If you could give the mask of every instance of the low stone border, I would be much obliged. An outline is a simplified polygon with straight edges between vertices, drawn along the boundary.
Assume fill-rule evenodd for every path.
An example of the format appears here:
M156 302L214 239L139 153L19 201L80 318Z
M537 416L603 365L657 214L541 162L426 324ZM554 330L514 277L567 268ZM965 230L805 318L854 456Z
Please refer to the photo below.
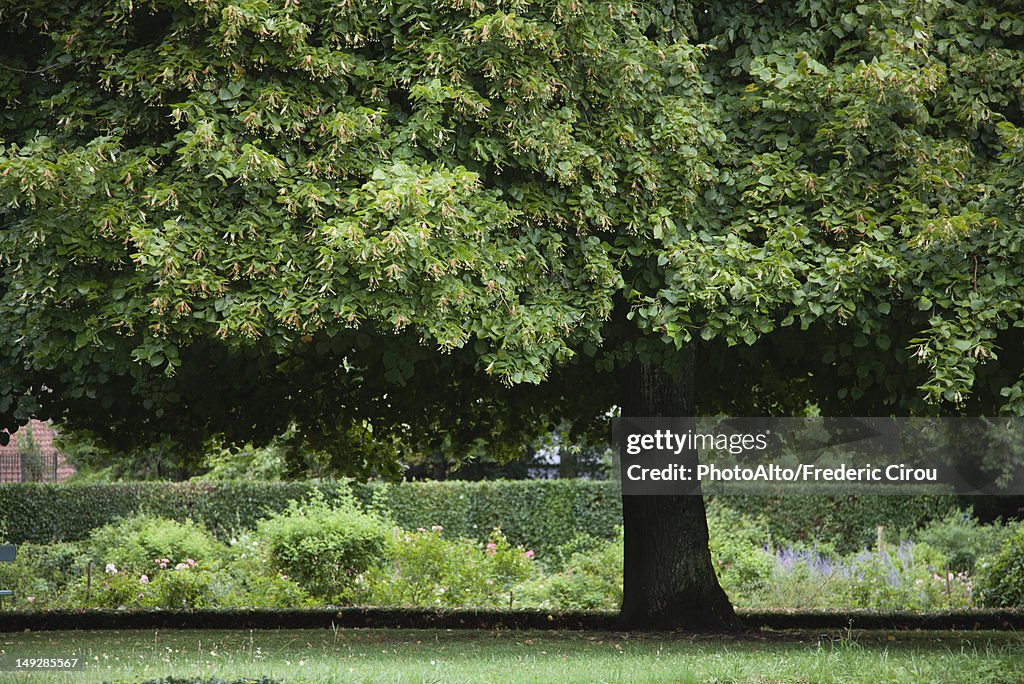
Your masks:
M537 629L612 631L618 629L616 613L607 612L482 611L466 610L441 611L414 609L342 608L305 610L240 610L152 611L107 610L0 612L0 632L59 630L176 629L274 629L297 628ZM743 630L827 630L848 629L871 630L1024 630L1024 610L1009 609L962 612L891 613L856 611L841 613L739 611Z

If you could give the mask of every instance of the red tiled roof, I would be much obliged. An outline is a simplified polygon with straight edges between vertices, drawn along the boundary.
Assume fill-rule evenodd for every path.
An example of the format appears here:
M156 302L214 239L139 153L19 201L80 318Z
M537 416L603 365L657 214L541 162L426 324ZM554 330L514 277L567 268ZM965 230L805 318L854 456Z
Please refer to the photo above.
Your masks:
M53 449L54 431L52 427L48 422L32 419L26 427L30 427L32 432L33 439L37 446L42 450ZM0 454L5 453L19 453L19 441L26 432L26 428L22 427L13 433L7 446L0 446Z
M25 446L24 441L28 431L25 427L30 427L33 440L39 451L48 461L51 456L56 456L56 481L63 481L75 473L74 467L68 464L54 444L55 431L48 422L37 420L31 420L29 425L19 429L12 434L9 444L5 446L0 446L0 483L22 481L22 472L20 460L18 456ZM54 471L48 468L50 474L47 480L52 480ZM52 467L53 461L49 461Z

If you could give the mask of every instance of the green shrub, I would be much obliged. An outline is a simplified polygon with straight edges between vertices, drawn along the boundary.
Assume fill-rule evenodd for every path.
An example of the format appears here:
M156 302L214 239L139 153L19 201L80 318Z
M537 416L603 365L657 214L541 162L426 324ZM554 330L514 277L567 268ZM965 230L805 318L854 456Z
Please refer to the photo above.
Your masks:
M80 577L61 598L60 606L72 608L152 608L182 610L209 608L299 608L310 607L314 604L306 591L288 578L273 574L265 575L253 573L250 568L220 567L206 567L195 560L147 572L129 571L110 564L96 571L90 584Z
M91 583L87 583L84 579L78 581L67 596L68 607L111 608L141 608L148 589L142 575L117 568L112 564L93 574Z
M512 545L500 530L494 530L484 548L484 561L480 566L486 577L484 583L487 588L487 598L503 601L507 595L509 609L513 608L515 588L530 575L535 554L534 550Z
M561 570L571 563L574 556L583 553L597 553L606 547L608 543L623 536L621 525L612 540L601 538L587 532L579 532L567 541L559 545L549 552L541 557L541 564L549 571L556 572Z
M723 589L735 600L744 600L761 589L773 571L773 557L764 548L771 542L767 524L763 517L745 515L725 506L720 501L714 500L707 503L707 513L712 561Z
M161 569L142 571L110 563L94 572L91 583L79 578L65 598L66 607L115 608L137 608L190 609L215 607L219 604L214 587L215 572L207 568L201 568L196 560Z
M843 607L879 610L921 610L952 609L968 607L972 604L973 584L967 573L950 573L943 568L944 559L941 553L925 544L904 542L897 546L887 546L883 550L863 551L853 555L843 564L841 581L837 586Z
M581 548L571 554L560 571L534 579L521 588L526 602L539 608L557 610L614 610L620 607L623 593L623 537L621 527L616 538L610 541L601 540L596 545L586 538L573 542Z
M434 525L431 529L419 528L415 533L395 528L389 538L388 562L372 568L357 580L352 600L364 605L421 607L476 607L509 608L514 606L518 586L534 572L533 550L510 544L500 530L495 530L486 544L463 538L448 539L442 536L442 527Z
M211 562L220 560L227 555L227 547L217 540L201 525L188 520L181 522L148 515L139 515L96 529L90 536L88 547L95 560L105 565L111 563L119 568L145 572L155 571L159 565L173 565L189 560Z
M5 599L0 599L0 608L14 607L20 609L29 609L35 607L44 607L51 602L55 593L52 587L41 577L26 551L32 548L27 545L19 549L16 560L11 563L0 563L0 589L13 590L14 595Z
M391 606L448 606L469 605L481 595L481 587L473 586L472 579L480 574L476 566L480 561L477 543L460 538L445 539L436 525L432 530L419 529L413 533L396 527L388 537L387 563L378 564L356 580L356 592L351 600L362 605Z
M389 527L380 517L360 511L352 498L331 505L321 496L311 496L305 503L292 502L287 509L259 522L256 535L272 568L293 579L314 596L330 600L339 599L351 588L357 576L373 564L383 561Z
M218 574L197 564L193 566L186 563L184 567L178 567L157 572L147 584L143 584L141 588L142 597L140 601L140 606L169 609L191 609L216 607L222 603L218 599L219 579Z
M941 552L947 569L956 572L973 572L979 557L994 555L1000 548L1008 535L1006 527L1001 525L980 525L969 511L953 513L941 519L930 522L915 535L916 539Z
M23 609L51 607L59 601L67 586L85 574L88 558L78 544L62 543L51 545L26 544L19 546L15 561L11 563L0 563L0 589L9 589L15 592L13 598L6 599L8 605Z
M222 591L218 598L218 607L238 607L262 609L308 608L317 605L304 588L289 578L276 574L259 574L239 572L230 572L226 578L222 578Z
M1000 550L993 557L982 559L979 563L979 575L978 579L979 591L983 605L994 607L1017 607L1024 606L1024 523L1019 522L1013 525Z

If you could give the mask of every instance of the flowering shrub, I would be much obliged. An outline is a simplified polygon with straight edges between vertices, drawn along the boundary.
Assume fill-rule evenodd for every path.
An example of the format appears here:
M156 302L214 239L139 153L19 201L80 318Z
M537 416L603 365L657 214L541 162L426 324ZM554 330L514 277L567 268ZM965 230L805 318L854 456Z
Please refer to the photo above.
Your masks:
M151 582L145 574L138 577L141 597L138 604L144 607L171 609L189 609L213 607L218 605L218 590L219 578L215 572L206 568L201 568L197 562L179 563L172 569L161 571L155 574Z
M94 575L90 587L84 579L77 582L72 593L67 596L68 602L73 605L78 604L96 608L141 608L148 588L141 580L141 575L107 568L102 574Z
M176 609L190 609L216 606L219 602L214 588L216 571L203 567L192 558L163 570L158 566L167 564L160 559L152 561L148 570L118 567L117 563L106 563L101 572L93 573L91 585L86 578L80 578L74 583L73 592L66 597L66 604L105 608L119 608L124 607Z
M850 557L841 567L842 581L839 586L845 594L845 606L886 610L901 609L929 609L966 607L971 604L972 588L969 576L965 573L952 573L945 570L942 556L926 545L904 542L896 547L888 547L880 551L863 551Z
M164 557L155 561L153 569L146 574L118 569L115 564L108 564L101 573L94 576L91 587L83 579L77 582L67 604L107 608L131 608L190 609L222 607L279 608L309 607L313 604L308 594L297 584L282 576L254 574L234 567L208 568L191 558L175 564Z
M617 537L610 542L601 541L586 538L574 540L566 545L567 548L578 547L564 561L557 572L536 577L521 588L526 604L544 609L563 610L616 610L621 604L623 588L623 530L619 528Z
M495 530L485 548L485 560L481 569L485 577L486 594L489 605L495 604L500 605L506 597L508 608L513 608L515 588L529 577L532 567L531 561L535 558L535 552L530 549L525 549L521 546L514 546L509 543L500 530Z
M749 605L764 608L843 609L856 608L886 610L947 609L970 607L973 601L973 586L969 574L946 571L942 555L926 545L904 542L897 546L887 546L882 551L866 550L845 556L823 554L811 549L785 547L763 552L774 560L770 579L751 600Z
M165 557L180 562L187 558L210 563L223 559L227 553L225 545L217 540L201 525L188 521L183 523L164 518L142 515L96 529L90 537L88 545L94 560L106 566L112 565L123 570L149 571L154 560Z
M840 563L833 555L797 546L786 546L776 549L763 549L764 554L772 561L771 574L760 590L751 597L750 604L760 607L807 609L840 607L842 600L839 596L838 588L841 583Z
M386 606L450 607L461 606L486 607L509 607L514 604L518 586L532 574L535 554L532 550L510 544L498 529L491 536L491 540L482 546L478 543L464 538L447 539L442 535L443 527L434 525L431 529L420 528L413 532L395 528L389 538L389 561L371 569L356 581L356 590L351 597L355 603Z

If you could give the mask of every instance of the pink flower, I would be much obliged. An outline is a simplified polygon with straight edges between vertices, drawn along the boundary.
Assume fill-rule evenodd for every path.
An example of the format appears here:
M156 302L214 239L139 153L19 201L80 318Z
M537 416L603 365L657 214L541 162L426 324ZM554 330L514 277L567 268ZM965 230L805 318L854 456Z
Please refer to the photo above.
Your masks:
M118 571L114 563L108 563L105 568L106 573L111 574L117 574Z
M166 569L168 563L162 562L160 563L159 564L159 568L162 569Z
M533 550L528 550L526 551L525 552L525 556L528 558L533 558L535 554Z
M179 563L175 566L174 570L182 570L187 569L191 566L185 563Z
M495 554L497 549L497 545L494 543L488 543L486 546L486 551L489 555L493 555Z
M439 525L433 525L431 528L432 531L438 532L443 530L443 526Z
M36 597L34 596L28 596L27 598L26 596L26 601L29 603L34 603Z
M149 579L147 575L143 574L140 578L140 583L144 584L149 583Z
M186 559L186 561L189 566L194 567L198 564L197 563L196 561L190 558Z

